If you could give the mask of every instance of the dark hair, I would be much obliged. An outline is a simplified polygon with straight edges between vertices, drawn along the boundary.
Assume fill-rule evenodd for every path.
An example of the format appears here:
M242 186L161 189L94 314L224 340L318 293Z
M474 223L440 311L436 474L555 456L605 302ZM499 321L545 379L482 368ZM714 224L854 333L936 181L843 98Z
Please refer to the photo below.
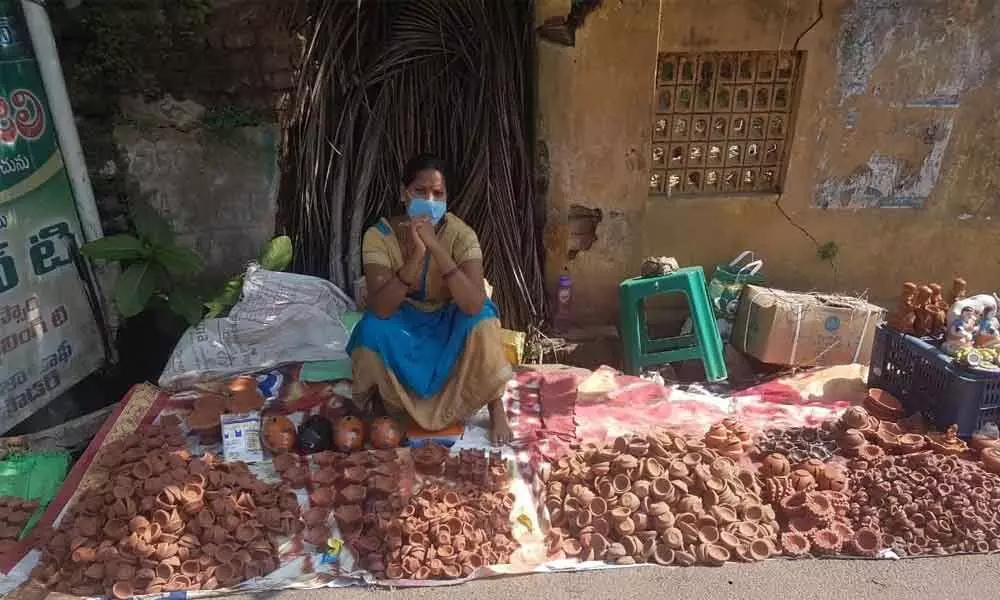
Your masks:
M421 171L430 170L439 171L447 182L448 178L447 165L444 160L433 154L427 153L421 153L411 158L406 164L403 172L402 181L404 186L410 185Z

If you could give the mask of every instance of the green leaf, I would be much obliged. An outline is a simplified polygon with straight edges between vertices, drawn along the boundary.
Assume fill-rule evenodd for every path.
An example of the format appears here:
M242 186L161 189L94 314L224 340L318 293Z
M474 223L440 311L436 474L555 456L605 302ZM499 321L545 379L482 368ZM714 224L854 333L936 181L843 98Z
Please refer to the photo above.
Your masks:
M138 260L146 257L149 251L141 241L132 235L120 234L100 238L83 246L80 251L88 258L107 261L125 261Z
M145 202L138 202L132 206L131 215L134 224L139 236L153 246L170 246L173 242L175 235L170 223L153 208Z
M172 246L155 247L153 253L153 259L165 268L169 274L175 277L198 274L204 267L204 263L200 255L193 250L185 247L170 245Z
M229 280L225 285L222 292L204 305L209 309L206 318L215 318L226 315L231 307L238 301L242 292L242 288L244 276L240 275Z
M289 236L279 236L271 240L260 257L260 264L262 268L272 271L284 271L291 265L293 254L292 242Z
M176 313L186 319L191 326L195 325L202 319L203 309L202 301L193 291L183 288L177 288L170 293L168 299L170 308Z
M141 262L130 265L122 274L115 288L115 299L119 310L123 316L127 318L137 315L145 309L162 277L162 268L151 262Z

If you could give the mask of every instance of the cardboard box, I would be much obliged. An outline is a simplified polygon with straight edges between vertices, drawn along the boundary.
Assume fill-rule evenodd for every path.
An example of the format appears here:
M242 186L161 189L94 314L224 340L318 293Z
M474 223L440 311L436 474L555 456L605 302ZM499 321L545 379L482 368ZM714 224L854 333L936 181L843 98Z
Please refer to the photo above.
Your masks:
M869 364L876 326L884 320L885 309L854 297L825 294L808 294L748 285L743 292L731 336L731 343L738 349L766 363L799 366L851 364Z

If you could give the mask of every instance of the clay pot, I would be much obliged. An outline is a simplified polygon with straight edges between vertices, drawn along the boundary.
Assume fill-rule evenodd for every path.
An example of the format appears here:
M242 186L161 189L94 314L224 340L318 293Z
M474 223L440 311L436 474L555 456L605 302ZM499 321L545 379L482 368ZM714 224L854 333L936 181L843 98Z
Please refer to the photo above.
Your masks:
M865 527L861 527L855 532L852 541L852 548L853 552L861 556L871 557L875 556L881 546L881 537L875 530Z
M362 449L364 442L364 425L362 421L356 417L352 416L345 416L338 420L334 426L334 444L336 448L342 452L352 452Z
M838 439L838 444L843 451L850 456L853 456L858 448L866 444L866 438L862 432L855 428L851 428L845 430Z
M229 407L230 411L237 414L243 414L254 411L260 410L263 406L264 400L258 388L256 379L251 376L240 376L231 381L228 386L230 394Z
M221 433L220 412L204 411L194 410L188 415L186 419L189 429L195 433L203 444L210 444L217 443L221 438Z
M771 555L774 550L769 541L762 539L758 539L751 542L749 547L750 557L754 560L766 560L771 557Z
M798 491L805 491L814 488L816 483L815 479L811 473L804 469L797 469L789 474L789 480L793 488Z
M112 589L112 596L118 600L126 600L135 595L135 591L130 582L126 581L118 581L113 584Z
M810 547L809 541L803 534L796 532L786 532L781 535L781 543L782 549L786 555L793 556L802 556L808 554Z
M291 451L295 446L297 438L296 433L296 426L287 417L281 416L268 416L263 418L262 429L262 439L264 447L276 454Z
M882 420L898 421L904 416L904 412L901 402L887 391L876 388L872 388L868 390L868 395L864 402L864 405L868 412Z
M920 451L926 444L926 440L923 435L915 434L902 434L896 441L898 449L903 453L911 453Z
M866 428L869 422L869 412L862 407L856 405L845 410L840 420L843 429L854 429L858 430Z
M330 488L322 487L314 490L309 496L310 504L316 507L328 507L332 505L334 500L334 494Z
M725 548L716 544L706 544L700 547L702 550L702 562L709 566L720 566L730 559L730 552Z
M389 417L379 417L374 420L369 428L369 437L374 447L380 449L386 449L398 447L402 439L402 432L397 422Z
M858 459L865 462L870 463L876 462L885 456L885 451L880 446L872 444L866 444L856 449L855 453Z

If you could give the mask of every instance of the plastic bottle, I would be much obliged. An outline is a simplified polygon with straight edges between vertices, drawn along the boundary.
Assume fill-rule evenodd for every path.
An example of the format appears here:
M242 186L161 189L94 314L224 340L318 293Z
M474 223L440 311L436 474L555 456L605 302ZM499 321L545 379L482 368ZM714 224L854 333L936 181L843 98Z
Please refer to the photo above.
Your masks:
M571 326L572 283L571 279L567 272L560 276L556 295L553 319L554 331L562 333L567 332Z

